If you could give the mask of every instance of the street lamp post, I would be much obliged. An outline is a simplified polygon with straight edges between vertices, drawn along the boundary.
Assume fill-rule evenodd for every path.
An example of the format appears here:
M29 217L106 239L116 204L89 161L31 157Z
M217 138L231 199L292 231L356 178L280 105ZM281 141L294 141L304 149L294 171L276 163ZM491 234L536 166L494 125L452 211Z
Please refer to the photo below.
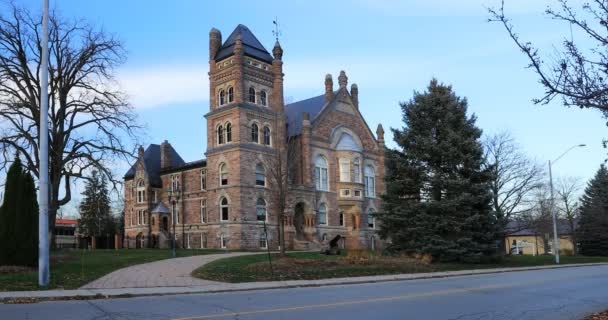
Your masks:
M176 212L176 205L179 199L180 195L180 193L179 186L175 186L175 190L174 191L172 186L172 188L168 190L168 199L169 201L172 205L172 226L173 230L172 239L172 256L176 258L176 232L175 228L177 215Z
M550 208L552 216L553 224L553 247L555 259L555 264L560 264L559 251L558 233L557 222L557 210L554 209L554 191L552 177L552 165L554 164L561 158L570 151L575 148L580 147L585 147L585 144L579 144L571 147L564 152L558 157L554 161L549 160L548 164L550 183Z

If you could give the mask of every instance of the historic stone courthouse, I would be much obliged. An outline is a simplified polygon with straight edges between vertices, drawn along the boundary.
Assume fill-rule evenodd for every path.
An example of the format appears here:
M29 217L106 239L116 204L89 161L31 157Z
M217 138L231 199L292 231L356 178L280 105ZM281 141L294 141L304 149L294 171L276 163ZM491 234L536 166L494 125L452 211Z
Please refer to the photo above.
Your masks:
M285 202L284 219L286 246L290 249L314 249L337 235L345 236L342 246L374 249L382 245L375 231L374 212L381 208L379 196L384 190L384 131L378 124L375 137L359 111L358 87L354 84L347 88L347 75L342 71L337 79L338 87L329 73L324 80L324 94L290 104L284 105L283 52L278 40L270 54L246 26L239 25L222 44L221 32L212 28L209 37L209 56L210 110L205 116L207 124L207 142L206 159L186 163L167 141L139 149L138 160L125 175L125 217L126 247L168 247L174 228L178 246L189 248L219 248L257 250L278 247L278 206Z

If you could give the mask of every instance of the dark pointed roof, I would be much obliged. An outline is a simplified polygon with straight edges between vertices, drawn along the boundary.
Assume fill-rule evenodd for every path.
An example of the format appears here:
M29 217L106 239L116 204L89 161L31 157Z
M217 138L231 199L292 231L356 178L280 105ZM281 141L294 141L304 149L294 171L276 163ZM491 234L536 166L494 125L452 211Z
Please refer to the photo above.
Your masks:
M240 35L241 41L242 41L244 54L269 63L272 63L273 58L256 37L246 26L239 24L226 40L217 53L214 59L217 61L228 57L234 55L234 49L237 37Z
M292 103L285 106L285 112L287 119L288 128L288 132L289 136L293 136L297 135L301 133L303 117L303 112L308 112L310 116L310 120L312 124L312 122L320 112L325 104L326 104L325 95L321 95L310 98Z
M160 177L160 170L161 172L160 164L161 154L160 149L160 145L156 144L150 144L144 152L143 157L144 162L149 179L152 186L157 187L161 187L162 183ZM170 149L171 155L171 167L181 166L185 164L184 160L181 157L171 145ZM124 177L124 179L129 179L134 177L137 169L137 162L131 166L131 167L127 172Z

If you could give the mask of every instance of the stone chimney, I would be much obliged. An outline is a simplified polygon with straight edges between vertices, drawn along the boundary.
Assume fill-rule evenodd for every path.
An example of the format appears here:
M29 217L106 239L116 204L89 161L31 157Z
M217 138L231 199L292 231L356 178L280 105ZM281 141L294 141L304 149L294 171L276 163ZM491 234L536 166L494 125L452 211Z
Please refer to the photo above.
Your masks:
M340 90L341 90L343 95L346 95L346 89L348 81L348 78L343 70L341 71L339 76L338 79Z
M383 128L381 124L379 124L376 131L377 135L378 142L379 144L384 145L384 132Z
M326 102L332 101L331 100L333 96L333 83L332 76L331 74L327 74L325 77L325 98Z
M359 108L358 90L358 88L357 84L353 83L351 86L351 96L354 104L357 109Z
M209 61L213 61L215 57L221 46L222 38L221 32L217 29L213 27L210 31L209 36Z
M141 145L139 145L138 150L138 160L141 159L143 159L144 151L143 146Z
M171 165L171 146L166 139L160 146L160 165L161 169L169 168Z

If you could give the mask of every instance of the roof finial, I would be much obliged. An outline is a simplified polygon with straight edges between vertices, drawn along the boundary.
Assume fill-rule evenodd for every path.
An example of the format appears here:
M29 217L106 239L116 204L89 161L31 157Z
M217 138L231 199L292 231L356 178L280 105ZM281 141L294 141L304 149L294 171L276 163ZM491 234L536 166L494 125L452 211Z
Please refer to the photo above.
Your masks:
M278 19L275 15L275 19L273 21L274 26L275 24L275 29L272 31L274 36L275 36L277 43L279 40L279 36L281 35L280 26L278 20Z

